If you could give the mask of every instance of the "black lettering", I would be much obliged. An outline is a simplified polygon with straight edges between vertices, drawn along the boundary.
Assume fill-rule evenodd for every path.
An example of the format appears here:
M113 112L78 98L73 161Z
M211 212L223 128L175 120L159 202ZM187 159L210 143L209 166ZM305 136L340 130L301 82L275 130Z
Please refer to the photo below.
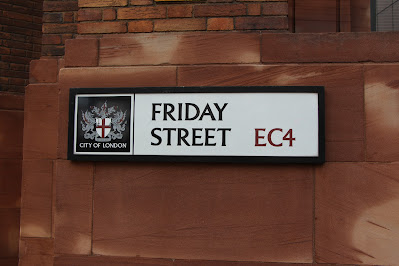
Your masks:
M183 104L182 103L178 103L179 108L177 109L179 109L178 116L178 120L181 121L182 119L182 108L183 110L182 106Z
M151 135L158 140L158 143L155 143L151 142L152 147L153 146L157 146L161 144L162 142L162 138L154 132L157 131L155 130L161 131L161 128L154 128L153 130L152 128Z
M216 143L209 143L210 138L211 139L213 139L216 137L213 135L209 135L209 131L216 131L216 129L214 128L205 128L205 146L216 146Z
M224 103L223 107L221 109L217 103L214 103L214 104L217 109L219 113L219 121L220 121L224 120L222 118L222 114L224 110L228 104L229 103Z
M161 113L161 112L156 110L156 106L160 106L163 104L159 103L153 103L152 106L152 119L153 121L157 119L155 119L155 114L157 113Z
M177 121L176 120L171 114L174 110L175 109L173 104L167 103L165 103L164 106L164 119L162 120L166 121L167 120L167 116L169 116L173 121ZM168 107L170 107L169 111L168 108Z
M196 104L192 103L186 103L186 111L185 120L194 120L198 117L200 113L200 109L199 108ZM189 114L189 108L190 106L194 107L196 110L196 114L192 117L190 119Z
M178 144L176 145L181 146L181 142L183 141L186 145L186 146L190 146L190 145L186 140L187 136L188 138L189 132L187 129L183 128L178 128ZM183 137L182 133L184 130L185 134Z
M167 145L170 146L171 146L171 133L172 131L176 131L176 128L164 128L163 131L167 131Z
M216 120L210 107L209 104L207 104L202 113L200 118L198 119L201 121L205 115L209 115L214 122Z
M197 135L196 131L197 133L197 131L201 131L204 129L200 128L193 128L192 130L193 134L192 141L192 146L202 146L205 144L201 143L197 143L196 140L201 138L201 135Z
M231 131L231 129L227 128L220 128L216 130L218 131L222 131L222 146L226 146L226 133L227 131Z

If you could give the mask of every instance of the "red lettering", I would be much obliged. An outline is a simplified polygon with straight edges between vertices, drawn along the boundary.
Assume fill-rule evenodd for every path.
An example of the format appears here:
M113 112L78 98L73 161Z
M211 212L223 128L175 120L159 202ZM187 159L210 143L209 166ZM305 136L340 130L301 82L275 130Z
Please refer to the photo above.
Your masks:
M290 145L288 146L292 147L293 145L293 141L297 140L294 138L293 137L293 131L294 130L290 129L289 130L283 138L283 140L287 140L290 141Z
M272 129L268 134L268 141L271 145L275 147L280 147L284 145L282 143L278 144L275 144L272 140L272 133L273 135L274 131L278 131L282 132L283 130L280 128L274 128L276 129Z
M263 139L266 137L264 136L259 136L259 131L266 131L266 129L255 129L255 146L266 146L266 143L263 144L259 144L259 139Z

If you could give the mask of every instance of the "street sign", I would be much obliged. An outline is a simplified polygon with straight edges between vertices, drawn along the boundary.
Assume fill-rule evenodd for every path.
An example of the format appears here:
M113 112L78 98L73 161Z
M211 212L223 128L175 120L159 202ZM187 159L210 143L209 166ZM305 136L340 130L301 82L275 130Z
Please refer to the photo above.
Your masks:
M165 88L87 88L70 90L69 142L68 159L73 160L110 161L196 161L200 162L287 163L324 163L324 87L174 87Z

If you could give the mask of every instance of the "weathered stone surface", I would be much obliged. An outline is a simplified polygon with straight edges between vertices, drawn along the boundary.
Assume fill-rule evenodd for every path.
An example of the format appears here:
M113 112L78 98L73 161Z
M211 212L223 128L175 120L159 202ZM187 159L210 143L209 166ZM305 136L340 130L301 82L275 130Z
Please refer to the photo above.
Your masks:
M318 167L316 171L316 228L315 235L316 261L320 263L389 265L395 265L399 260L398 250L399 246L399 163L328 163L323 166Z
M19 110L0 110L0 125L2 125L1 129L0 146L0 159L18 159L22 158L23 129L24 127L24 112Z
M369 65L365 67L365 101L366 123L367 153L367 161L399 161L399 76L399 65Z
M21 204L21 187L22 165L22 161L19 159L0 159L0 208L19 208Z
M366 62L395 62L399 61L399 52L397 48L398 34L394 32L374 32L372 33L342 33L300 34L271 34L267 33L262 35L262 62L267 63L275 63L280 62L284 63L307 62Z
M260 39L259 34L249 33L231 33L227 34L223 33L190 33L186 34L181 34L167 35L163 34L139 35L133 35L132 37L116 38L104 38L100 40L100 66L126 65L149 65L172 64L196 64L219 63L254 63L260 61Z
M0 92L0 109L3 110L23 110L24 108L24 95L20 94L16 94Z
M93 166L91 162L85 163L81 163L59 160L56 163L56 175L55 180L56 196L54 220L54 224L55 230L54 234L55 242L55 254L77 254L86 255L91 253L92 213Z
M53 181L53 162L50 160L24 160L23 165L22 197L21 210L21 237L52 237L52 201L53 193L52 189Z
M93 254L113 256L133 256L171 258L264 261L312 262L312 203L313 169L308 166L286 166L236 165L160 164L101 163L96 165L94 200Z
M30 83L53 83L57 82L58 70L58 64L57 59L41 59L39 60L32 60L30 64L30 80L29 78Z
M58 122L58 88L56 85L40 84L34 84L27 87L25 97L25 109L24 138L24 144L23 148L24 154L24 159L56 159L58 130L57 126Z
M141 257L133 258L119 257L97 256L60 256L55 258L54 266L68 266L72 265L77 266L85 266L89 265L104 266L119 266L123 265L142 266L173 266L173 259L162 259L140 258Z
M65 61L65 66L68 67L74 66L79 67L98 66L98 39L74 39L72 40L66 40Z
M0 223L0 258L13 257L18 257L18 248L19 228L20 210L16 208L0 208L0 218L1 216Z

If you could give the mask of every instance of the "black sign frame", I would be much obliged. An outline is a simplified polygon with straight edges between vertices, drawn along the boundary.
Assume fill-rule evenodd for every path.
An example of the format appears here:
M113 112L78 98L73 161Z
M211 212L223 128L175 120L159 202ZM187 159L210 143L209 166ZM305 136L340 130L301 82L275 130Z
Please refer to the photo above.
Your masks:
M156 162L197 162L220 163L254 163L258 164L262 163L281 164L279 163L302 164L321 164L325 162L325 91L323 86L241 86L239 87L146 87L124 88L70 88L69 103L68 142L68 148L67 159L74 161L115 161ZM84 94L102 94L128 94L151 93L261 93L318 93L318 147L319 149L317 157L268 156L188 156L146 155L82 155L74 154L74 143L75 103L75 99L77 95Z

